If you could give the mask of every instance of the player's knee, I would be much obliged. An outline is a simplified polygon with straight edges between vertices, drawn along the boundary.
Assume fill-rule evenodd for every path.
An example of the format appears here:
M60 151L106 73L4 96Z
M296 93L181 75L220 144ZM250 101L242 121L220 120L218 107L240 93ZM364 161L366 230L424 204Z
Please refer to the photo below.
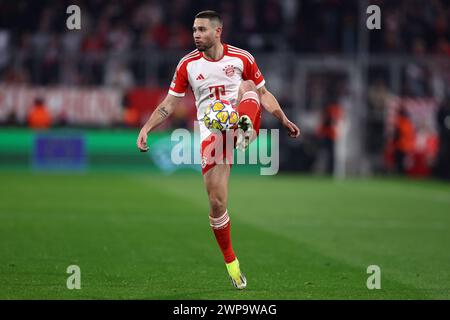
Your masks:
M251 80L244 80L246 81L242 81L240 85L239 90L242 96L245 92L252 91L257 91L255 83Z
M215 194L210 194L209 197L210 205L212 213L216 216L218 216L224 213L226 209L226 202L224 198L219 196Z

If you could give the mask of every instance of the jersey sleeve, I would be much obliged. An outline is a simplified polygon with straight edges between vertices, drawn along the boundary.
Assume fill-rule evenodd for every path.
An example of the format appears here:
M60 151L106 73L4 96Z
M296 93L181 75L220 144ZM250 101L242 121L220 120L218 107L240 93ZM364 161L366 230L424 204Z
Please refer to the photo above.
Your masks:
M186 63L182 63L181 65L178 65L172 80L168 93L174 96L179 97L184 97L187 88L189 83L188 82L188 77L187 72Z
M260 70L259 69L257 64L255 60L247 60L245 64L244 65L244 70L242 76L243 80L252 80L255 84L257 89L261 88L265 83L265 80Z

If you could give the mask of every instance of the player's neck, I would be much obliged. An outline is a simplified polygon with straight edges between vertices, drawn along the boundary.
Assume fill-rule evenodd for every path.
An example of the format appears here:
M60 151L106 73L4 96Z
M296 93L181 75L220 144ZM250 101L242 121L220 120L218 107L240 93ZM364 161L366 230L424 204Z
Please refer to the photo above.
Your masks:
M223 55L224 51L224 47L220 41L219 43L218 43L207 50L203 52L204 56L208 59L213 60L219 60Z

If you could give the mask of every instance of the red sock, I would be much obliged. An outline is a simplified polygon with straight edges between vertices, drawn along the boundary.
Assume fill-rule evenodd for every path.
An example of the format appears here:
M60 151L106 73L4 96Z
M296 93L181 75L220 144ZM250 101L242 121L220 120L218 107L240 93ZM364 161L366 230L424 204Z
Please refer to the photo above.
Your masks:
M248 91L243 94L241 101L237 107L237 109L239 116L246 115L251 119L254 129L258 135L260 127L261 119L261 111L259 98L257 93L252 91Z
M230 233L230 219L228 215L227 210L223 215L217 218L210 217L210 224L214 233L217 242L221 250L224 257L225 263L229 263L235 260L235 255L232 247Z

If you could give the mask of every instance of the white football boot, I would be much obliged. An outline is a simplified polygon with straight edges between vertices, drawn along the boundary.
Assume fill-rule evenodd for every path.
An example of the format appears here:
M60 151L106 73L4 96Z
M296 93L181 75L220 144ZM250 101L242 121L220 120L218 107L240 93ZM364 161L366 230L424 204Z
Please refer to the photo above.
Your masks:
M238 132L237 137L236 148L242 151L245 151L253 140L257 137L253 128L253 124L249 116L244 115L239 118L238 123Z

